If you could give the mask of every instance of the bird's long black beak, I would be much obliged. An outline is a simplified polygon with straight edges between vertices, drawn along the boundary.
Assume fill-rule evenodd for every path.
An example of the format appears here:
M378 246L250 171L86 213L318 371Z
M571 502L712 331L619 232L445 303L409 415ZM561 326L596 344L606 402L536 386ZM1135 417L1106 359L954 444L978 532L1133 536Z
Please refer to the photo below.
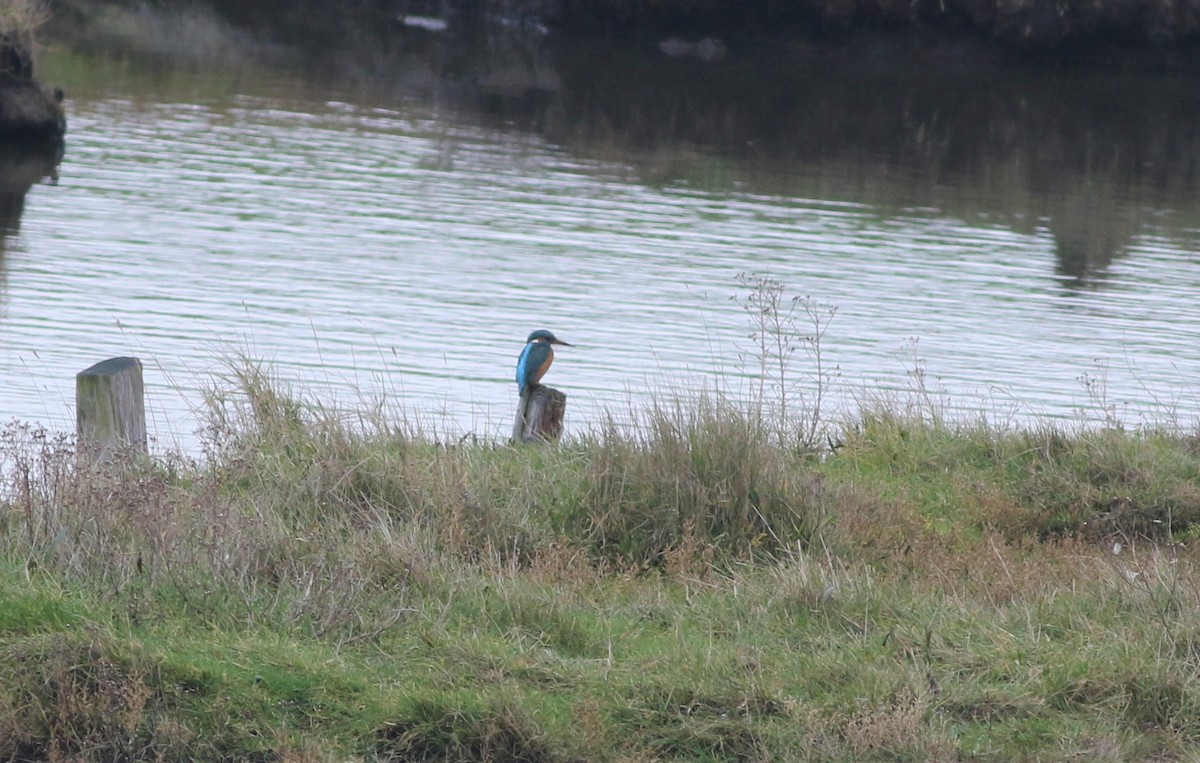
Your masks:
M565 341L555 339L551 340L551 344L560 345L571 347L575 346Z

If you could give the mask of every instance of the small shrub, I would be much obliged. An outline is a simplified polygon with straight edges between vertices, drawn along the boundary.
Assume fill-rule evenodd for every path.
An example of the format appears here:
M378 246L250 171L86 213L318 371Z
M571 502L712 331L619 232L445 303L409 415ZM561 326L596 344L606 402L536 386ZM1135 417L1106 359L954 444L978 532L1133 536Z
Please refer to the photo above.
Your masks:
M1139 538L1165 538L1184 531L1200 520L1200 492L1195 485L1200 472L1200 461L1176 438L1165 438L1154 433L1128 433L1105 429L1069 437L1056 433L1041 436L1030 449L1018 458L1024 466L1015 491L1016 500L1028 510L1013 529L1049 537L1079 534L1098 539L1114 537Z
M144 669L116 653L106 640L91 634L52 634L20 640L8 646L0 657L0 671L0 758L31 760L71 759L81 755L89 759L127 760L153 758L154 747L147 707L154 693Z
M457 704L446 698L442 700L425 699L413 700L403 714L403 719L387 723L379 730L376 753L382 761L502 761L516 763L553 763L569 759L552 748L534 723L512 703L502 703L490 706L465 702Z
M808 542L824 523L827 495L812 470L771 444L765 434L746 413L719 399L705 397L694 407L654 408L639 426L624 430L611 421L587 442L589 492L581 514L569 518L565 533L584 536L593 551L602 557L640 565L661 565L669 552L688 546L728 559L771 555L796 542Z

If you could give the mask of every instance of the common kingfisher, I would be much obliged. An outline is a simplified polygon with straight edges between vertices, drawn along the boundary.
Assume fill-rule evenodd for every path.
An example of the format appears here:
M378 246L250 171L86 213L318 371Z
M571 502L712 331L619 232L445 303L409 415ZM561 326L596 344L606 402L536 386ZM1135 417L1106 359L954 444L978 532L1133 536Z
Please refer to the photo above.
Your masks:
M518 359L516 378L520 394L524 395L527 389L536 385L552 364L554 357L552 345L573 346L568 343L556 338L552 332L544 329L534 331L529 334L526 344Z

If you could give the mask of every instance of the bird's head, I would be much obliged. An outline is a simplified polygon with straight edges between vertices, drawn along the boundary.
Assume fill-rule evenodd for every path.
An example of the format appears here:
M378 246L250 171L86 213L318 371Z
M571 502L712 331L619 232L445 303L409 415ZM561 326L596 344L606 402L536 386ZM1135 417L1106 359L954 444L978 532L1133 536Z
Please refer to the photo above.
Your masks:
M527 339L527 343L544 342L550 344L568 346L573 346L566 342L558 339L550 330L540 329L542 330L536 330L530 333Z

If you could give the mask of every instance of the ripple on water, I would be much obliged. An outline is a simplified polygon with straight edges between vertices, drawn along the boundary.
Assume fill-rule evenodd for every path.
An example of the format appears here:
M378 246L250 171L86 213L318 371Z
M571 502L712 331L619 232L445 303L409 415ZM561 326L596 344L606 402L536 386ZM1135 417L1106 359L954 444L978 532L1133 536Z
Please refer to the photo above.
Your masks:
M1054 239L1042 229L1022 233L1002 224L961 221L930 208L884 211L843 201L640 184L618 166L574 158L558 147L462 124L314 102L307 113L243 95L221 107L80 98L73 106L72 139L57 185L35 186L28 199L18 246L9 245L0 295L0 382L5 390L0 415L70 427L74 373L104 357L131 353L147 361L148 392L158 437L192 447L198 389L235 352L269 360L278 374L349 406L386 394L400 411L426 411L456 429L504 433L516 399L511 367L529 329L548 326L578 347L564 350L548 381L570 393L572 425L585 426L642 384L732 383L756 369L738 273L768 272L797 294L838 309L822 342L826 363L840 372L837 405L852 406L865 386L887 390L911 389L911 370L923 368L932 387L1062 417L1089 402L1080 375L1103 373L1113 402L1180 398L1179 410L1193 416L1198 406L1187 382L1200 368L1195 332L1200 271L1171 236L1147 234L1111 269L1103 289L1073 289L1055 272ZM802 387L811 381L801 363L795 373Z

